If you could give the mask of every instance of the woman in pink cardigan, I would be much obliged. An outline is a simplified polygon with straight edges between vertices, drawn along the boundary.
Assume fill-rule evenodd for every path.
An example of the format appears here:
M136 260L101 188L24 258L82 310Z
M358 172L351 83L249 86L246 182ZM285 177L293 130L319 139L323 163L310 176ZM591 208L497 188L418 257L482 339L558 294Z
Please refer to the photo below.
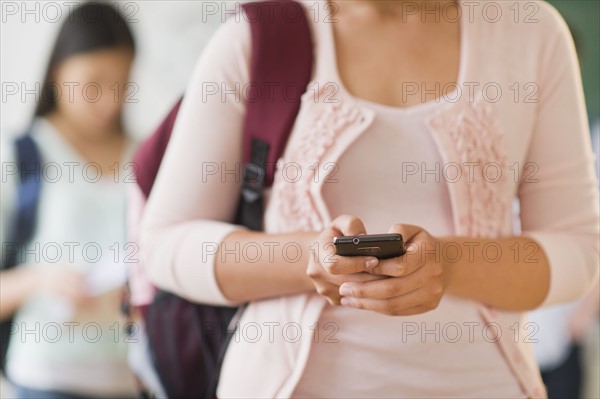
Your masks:
M265 232L252 232L231 223L240 192L239 176L230 172L242 163L242 130L245 108L243 88L249 83L250 27L244 18L231 19L213 37L197 65L142 222L141 240L145 271L155 284L198 302L228 305L250 302L225 357L218 389L218 397L540 397L546 394L528 342L535 340L536 326L527 323L524 311L579 298L591 287L598 273L599 231L598 199L582 89L574 48L565 23L551 6L542 2L423 2L359 0L336 2L333 22L328 16L326 1L308 2L316 60L313 75L266 203ZM367 257L334 256L330 245L335 235L399 232L409 244L406 256L385 260ZM513 233L512 201L520 200L522 233ZM224 93L208 97L203 88L206 82L217 83ZM205 176L203 163L220 164L220 174Z

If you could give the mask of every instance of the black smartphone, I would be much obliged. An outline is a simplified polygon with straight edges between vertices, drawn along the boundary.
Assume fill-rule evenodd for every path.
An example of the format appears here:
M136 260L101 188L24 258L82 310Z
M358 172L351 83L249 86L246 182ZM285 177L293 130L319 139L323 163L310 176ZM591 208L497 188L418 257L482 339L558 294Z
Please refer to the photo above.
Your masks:
M400 256L406 254L402 234L391 234L360 235L354 236L344 236L334 237L333 242L336 249L336 255L347 256L373 256L379 259L385 259Z

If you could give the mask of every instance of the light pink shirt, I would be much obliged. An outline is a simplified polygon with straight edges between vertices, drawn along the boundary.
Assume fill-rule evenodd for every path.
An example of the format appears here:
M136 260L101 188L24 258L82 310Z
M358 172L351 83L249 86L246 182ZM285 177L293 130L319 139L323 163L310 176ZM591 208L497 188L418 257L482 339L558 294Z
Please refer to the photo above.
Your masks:
M598 198L581 84L575 52L566 26L554 8L539 1L538 23L515 22L508 4L502 6L505 17L491 24L478 13L463 14L459 96L403 110L390 110L394 115L349 95L338 80L331 44L331 25L319 19L312 24L317 58L313 76L278 171L266 209L266 232L318 231L341 213L374 196L372 204L359 209L370 233L410 220L436 233L491 238L512 234L511 202L516 195L520 199L522 232L538 241L550 260L551 284L545 305L579 298L592 285L598 270ZM371 396L391 396L387 382L394 381L393 396L516 396L543 397L545 393L527 338L531 338L524 314L491 309L477 303L447 296L435 311L414 317L392 318L326 306L326 301L314 293L253 302L246 310L224 361L218 392L219 397L289 397L308 388L305 382L321 380L323 385L310 388L315 396L343 395L339 374L330 373L312 349L319 321L337 320L341 342L328 346L329 353L341 356L346 377ZM145 269L153 283L193 300L218 304L232 304L221 293L214 274L214 249L228 233L241 227L231 224L240 190L239 177L224 172L241 164L241 136L244 112L243 88L249 81L250 33L246 21L230 21L216 33L200 59L178 119L142 223L141 242ZM441 183L400 183L387 166L398 166L389 149L418 135L413 159L452 167ZM432 341L433 332L421 343L422 324L428 329L440 321L440 343ZM373 176L374 165L356 170L356 159L376 158L381 174ZM398 342L386 355L372 337ZM282 172L290 164L298 165L302 173L300 180ZM327 179L336 168L323 169L330 164L340 167L337 184ZM454 342L451 322L458 324L464 337ZM219 85L221 95L207 95L207 83ZM503 95L495 101L492 86L500 87ZM216 175L206 173L215 164L220 167ZM361 353L359 334L368 342ZM411 323L421 328L417 334L410 333ZM382 148L381 153L366 153L367 148ZM329 82L340 89L332 97ZM398 147L398 157L407 156L406 149ZM407 186L412 192L405 197L400 194ZM351 319L357 324L340 331ZM351 169L357 179L348 178ZM463 177L455 181L456 171Z

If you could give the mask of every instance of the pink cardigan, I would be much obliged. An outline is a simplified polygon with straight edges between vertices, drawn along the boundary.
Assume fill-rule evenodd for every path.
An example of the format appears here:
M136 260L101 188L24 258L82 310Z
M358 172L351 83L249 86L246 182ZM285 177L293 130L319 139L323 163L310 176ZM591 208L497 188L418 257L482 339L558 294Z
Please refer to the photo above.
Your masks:
M582 88L575 51L566 25L554 8L538 1L537 23L515 22L508 3L495 2L503 7L504 17L492 24L476 13L463 15L460 84L464 91L460 99L434 115L426 123L446 164L455 163L467 177L473 162L500 166L503 175L497 182L482 178L481 172L448 185L456 235L491 238L513 234L511 202L515 196L520 199L522 232L538 241L550 260L551 286L544 306L580 298L597 278L599 239L598 195ZM143 265L152 282L193 300L217 304L231 304L220 291L214 275L214 255L209 251L238 226L231 224L240 188L234 174L220 174L225 169L232 171L241 161L241 135L244 111L243 88L248 82L250 35L243 18L229 21L215 34L199 61L143 219L141 233ZM332 101L327 83L336 79L328 74L333 58L319 51L331 28L322 18L312 24L317 57L312 88L306 94L283 161L307 165L335 162L372 121L374 112L341 90ZM218 391L218 397L289 397L300 379L311 347L311 334L305 333L297 343L286 340L250 342L242 340L232 342L225 359ZM314 179L306 166L301 180L294 185L277 176L267 205L265 221L267 233L320 230L337 215L330 214L321 194L324 178ZM482 321L497 323L503 333L496 344L528 397L543 397L545 392L530 346L521 339L514 341L509 326L526 321L525 314L497 310L473 303L479 309ZM240 323L300 323L303 332L310 332L326 302L317 294L304 294L251 302ZM494 92L481 89L498 85L504 92L498 101L489 101ZM216 176L206 172L216 165L219 169ZM218 95L208 95L216 87ZM473 87L472 97L466 88Z

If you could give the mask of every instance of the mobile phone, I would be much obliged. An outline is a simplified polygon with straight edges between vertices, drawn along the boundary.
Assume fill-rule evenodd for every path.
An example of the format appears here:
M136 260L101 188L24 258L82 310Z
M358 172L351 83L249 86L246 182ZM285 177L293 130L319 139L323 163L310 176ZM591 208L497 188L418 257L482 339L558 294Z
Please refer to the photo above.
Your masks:
M334 237L333 242L336 249L336 255L347 256L373 256L379 259L385 259L400 256L406 254L402 235L394 233L392 234L358 235L356 236L344 236Z

